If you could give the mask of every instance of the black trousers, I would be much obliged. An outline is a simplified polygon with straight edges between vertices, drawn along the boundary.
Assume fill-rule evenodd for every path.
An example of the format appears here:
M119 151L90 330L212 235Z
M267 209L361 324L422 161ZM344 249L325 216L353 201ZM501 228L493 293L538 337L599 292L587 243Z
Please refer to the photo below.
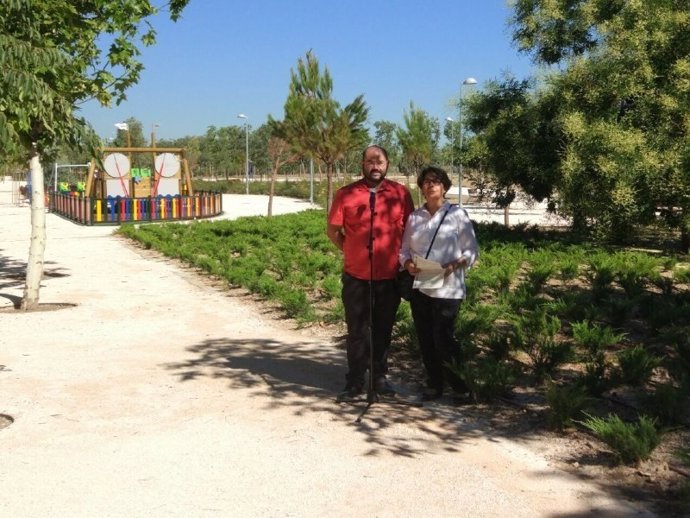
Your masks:
M410 301L412 313L424 365L427 372L427 387L441 391L446 383L454 390L460 392L466 392L466 386L462 379L453 374L443 363L459 362L460 349L454 335L455 324L462 299L442 299L429 297L418 290L414 290Z
M348 383L364 386L365 382L365 374L369 366L369 320L370 294L369 281L355 278L344 272L342 278L342 300L344 305L347 328L347 351L348 371L346 378ZM388 355L390 347L392 331L400 299L395 280L378 280L372 281L373 301L373 311L372 336L374 345L373 350L373 375L375 379L385 375L388 370Z

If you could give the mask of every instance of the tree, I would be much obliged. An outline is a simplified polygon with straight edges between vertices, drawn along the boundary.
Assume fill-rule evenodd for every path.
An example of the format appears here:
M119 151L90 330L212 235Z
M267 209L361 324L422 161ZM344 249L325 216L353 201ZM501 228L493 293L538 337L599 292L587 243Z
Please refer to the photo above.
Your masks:
M465 102L466 124L475 134L475 148L481 149L479 162L474 164L488 173L492 179L492 197L499 200L499 206L506 206L515 198L515 188L519 187L525 193L539 201L552 196L554 187L558 181L559 145L562 134L558 127L557 112L557 103L549 93L533 92L531 80L518 80L510 76L500 80L489 81L482 92L478 92Z
M123 121L126 125L126 129L117 128L116 136L112 143L112 146L119 147L125 147L129 146L134 147L144 147L150 144L149 143L144 135L142 122L132 116Z
M269 137L267 144L267 153L271 161L271 176L267 216L271 218L272 214L273 201L275 190L275 183L281 167L290 162L296 160L297 156L292 151L289 144L284 140L277 137Z
M397 136L398 127L396 123L390 121L382 120L381 121L377 121L373 124L375 131L373 141L373 143L382 146L388 152L389 160L391 166L399 166L401 158L401 151Z
M245 163L245 132L244 128L237 126L232 126L217 128L214 126L209 126L206 133L201 143L200 148L201 154L199 160L200 166L210 173L214 176L221 171L227 180L231 171L238 173L244 171Z
M272 159L269 152L269 144L272 132L271 128L266 122L249 133L249 139L250 159L253 164L257 173L263 177L264 172L272 171Z
M363 144L368 135L364 125L369 114L362 94L343 108L332 97L333 83L327 67L322 72L317 58L310 50L305 57L298 60L297 70L291 70L291 78L289 92L284 108L285 115L283 121L277 121L269 116L269 121L274 135L288 142L297 153L321 160L325 166L327 179L327 211L330 210L333 196L332 180L336 161L342 158L348 150Z
M438 120L431 118L426 112L416 107L412 101L408 110L404 114L404 128L399 127L396 132L396 136L401 148L404 162L413 168L416 177L420 171L422 167L431 163L436 152L440 135L440 130Z
M156 146L161 148L168 147L185 149L185 157L186 157L190 173L193 177L201 174L199 164L201 144L203 137L197 136L186 136L174 139L158 139L156 142Z
M11 155L22 152L30 159L32 186L32 233L24 294L20 308L26 310L37 307L45 246L44 178L39 158L45 149L61 144L96 148L97 138L84 119L78 116L77 104L89 99L95 99L105 106L124 100L126 90L138 81L143 65L138 61L139 49L137 44L150 45L155 42L155 32L147 20L158 11L148 0L6 0L0 4L0 97L0 155ZM171 19L176 20L188 0L172 0L168 3ZM111 45L105 50L98 45L102 37L107 37Z
M573 217L581 227L597 226L610 236L622 238L630 234L635 224L652 222L658 210L667 223L681 231L685 248L690 244L690 121L690 36L687 31L690 15L686 2L678 0L616 0L605 2L598 0L575 0L556 2L548 0L515 0L513 21L514 38L522 51L531 53L538 63L551 66L554 71L547 81L549 92L559 100L556 116L562 128L558 179L554 184L559 210Z
M450 164L454 166L456 162L456 157L458 156L456 148L456 140L459 140L460 122L450 119L446 119L445 123L443 126L443 136L447 139L447 143L441 151L442 163ZM454 171L451 168L450 174L452 175Z

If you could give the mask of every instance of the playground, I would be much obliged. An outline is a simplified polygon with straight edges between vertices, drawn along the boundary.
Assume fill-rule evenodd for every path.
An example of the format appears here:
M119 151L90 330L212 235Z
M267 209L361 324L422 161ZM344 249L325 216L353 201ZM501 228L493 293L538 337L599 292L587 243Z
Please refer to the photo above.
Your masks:
M222 199L219 193L194 192L184 148L158 148L153 143L151 147L105 147L100 150L100 161L93 160L85 164L54 164L46 181L46 205L51 212L58 214L76 223L87 225L116 225L126 222L141 222L203 219L218 216L223 212ZM21 173L11 177L5 190L11 191L11 204L18 205L30 202L31 187L29 174Z
M0 411L15 421L0 431L3 460L0 466L2 516L350 516L357 514L385 516L455 516L652 516L639 505L595 483L563 471L552 459L554 443L541 437L517 438L465 411L437 404L417 409L377 405L359 426L353 422L360 409L334 404L333 396L342 383L345 357L336 332L322 328L296 329L293 322L276 319L271 310L238 292L230 292L192 271L112 235L112 227L78 225L52 214L47 214L48 238L41 302L45 304L74 304L64 309L23 314L1 312L0 379L3 389ZM21 293L23 269L29 244L29 212L26 207L0 206L3 310ZM267 201L265 196L234 196L226 200L226 217L263 213ZM278 198L274 206L279 213L310 208L307 202Z

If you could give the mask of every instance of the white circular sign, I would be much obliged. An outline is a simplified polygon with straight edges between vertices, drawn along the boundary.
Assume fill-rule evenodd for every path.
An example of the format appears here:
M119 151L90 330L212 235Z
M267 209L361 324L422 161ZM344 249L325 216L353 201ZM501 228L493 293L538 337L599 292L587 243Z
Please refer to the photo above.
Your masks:
M172 153L163 153L156 156L155 161L155 168L158 175L168 178L173 177L176 175L180 168L180 162L178 156Z
M130 163L128 157L121 153L112 153L105 157L103 163L106 174L114 178L123 177L129 173L130 167Z

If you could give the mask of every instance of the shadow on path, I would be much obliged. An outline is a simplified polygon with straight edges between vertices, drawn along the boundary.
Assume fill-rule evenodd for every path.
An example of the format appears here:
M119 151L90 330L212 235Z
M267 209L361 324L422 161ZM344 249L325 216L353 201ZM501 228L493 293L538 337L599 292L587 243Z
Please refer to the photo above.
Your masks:
M349 404L337 404L334 398L344 379L344 352L331 345L319 345L312 342L287 343L274 339L228 339L205 340L188 348L189 360L163 365L182 382L204 377L226 380L231 388L251 388L250 397L261 397L266 399L265 411L290 408L296 417L305 416L310 413L329 413L335 421L339 421L364 435L369 448L364 455L379 455L385 452L403 456L412 457L433 451L457 452L468 442L479 437L498 438L511 435L491 426L480 413L468 407L455 407L447 403L418 408L387 403L383 398L369 409L360 423L354 421L366 405L366 400ZM411 397L408 387L400 388L401 397Z
M13 290L22 289L25 284L27 266L27 262L3 255L0 248L0 290ZM44 264L43 277L42 281L52 278L65 277L70 275L67 270L58 266L49 267L56 264L47 260ZM21 296L0 291L0 298L4 298L12 302L15 308L18 308L21 301ZM45 287L42 282L41 287Z

